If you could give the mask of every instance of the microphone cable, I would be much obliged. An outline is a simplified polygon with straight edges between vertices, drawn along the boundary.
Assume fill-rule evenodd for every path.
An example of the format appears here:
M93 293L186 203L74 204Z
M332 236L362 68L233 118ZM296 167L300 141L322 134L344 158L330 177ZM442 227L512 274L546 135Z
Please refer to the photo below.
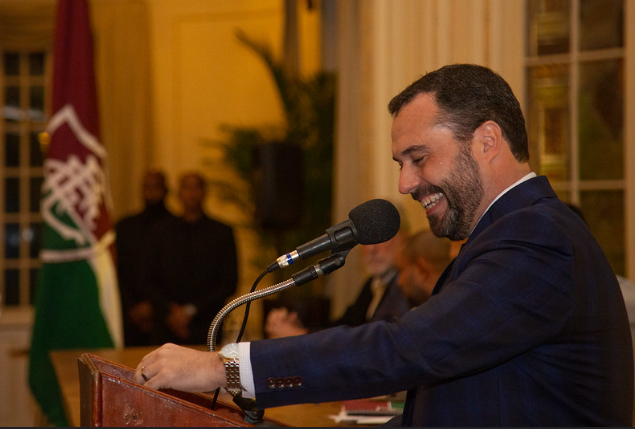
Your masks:
M245 312L242 323L239 333L235 342L240 342L246 328L249 312L251 301L246 303L245 308ZM265 269L259 276L255 281L251 288L249 293L253 293L256 289L259 283L269 271Z

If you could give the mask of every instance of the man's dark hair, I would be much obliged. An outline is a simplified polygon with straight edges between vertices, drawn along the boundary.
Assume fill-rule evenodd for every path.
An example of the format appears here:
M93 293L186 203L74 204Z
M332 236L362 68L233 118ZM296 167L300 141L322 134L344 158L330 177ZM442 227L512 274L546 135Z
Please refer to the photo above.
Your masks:
M463 142L470 141L475 130L486 121L491 120L500 126L504 138L509 142L510 150L518 162L528 162L529 157L527 133L524 119L520 105L506 81L490 69L482 66L470 64L457 64L446 66L426 74L410 85L390 101L388 108L391 115L395 117L403 107L421 93L432 93L441 112L439 122L447 126L453 131L455 138Z

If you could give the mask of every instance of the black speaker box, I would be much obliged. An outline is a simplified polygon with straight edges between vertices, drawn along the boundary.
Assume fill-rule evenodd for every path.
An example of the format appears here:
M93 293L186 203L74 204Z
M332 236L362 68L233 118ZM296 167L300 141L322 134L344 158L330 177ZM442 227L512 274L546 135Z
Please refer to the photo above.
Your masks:
M256 222L265 229L284 230L298 226L303 212L304 166L302 149L298 144L283 142L272 142L257 146L254 158L254 172L253 183L255 191L255 210Z

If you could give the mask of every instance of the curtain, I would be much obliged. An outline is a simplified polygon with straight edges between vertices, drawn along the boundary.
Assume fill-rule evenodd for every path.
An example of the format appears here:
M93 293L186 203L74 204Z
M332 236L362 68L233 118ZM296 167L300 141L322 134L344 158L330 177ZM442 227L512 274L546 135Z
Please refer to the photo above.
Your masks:
M126 214L143 208L141 193L141 183L144 171L149 167L152 160L152 82L148 8L146 0L91 0L92 12L91 16L95 40L95 61L101 117L101 135L109 155L109 170L113 207L112 214L114 221Z

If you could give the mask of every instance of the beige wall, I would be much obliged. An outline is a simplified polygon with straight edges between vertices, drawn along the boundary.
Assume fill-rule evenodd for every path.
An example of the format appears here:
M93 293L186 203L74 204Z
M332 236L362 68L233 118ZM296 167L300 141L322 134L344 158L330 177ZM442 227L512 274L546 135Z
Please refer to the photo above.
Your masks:
M141 207L139 179L150 161L154 131L152 126L153 114L151 98L152 71L150 61L148 11L146 2L137 0L89 0L94 41L95 63L100 110L101 130L101 138L107 150L109 163L111 194L114 198L111 214L115 220Z
M161 167L167 171L174 190L179 173L196 168L213 180L225 180L235 173L222 162L217 151L208 142L223 138L218 129L221 124L257 126L281 126L283 118L277 90L269 73L261 59L236 39L235 32L239 29L254 38L272 46L276 55L280 55L283 38L283 2L279 0L240 0L228 2L201 0L146 0L149 16L152 81L153 133L149 164ZM240 293L246 293L264 267L255 267L251 262L259 251L249 230L238 226L247 220L237 209L211 194L207 202L208 214L235 226L238 242L240 266ZM303 73L313 73L317 68L319 57L319 10L308 11L305 7L299 7L299 28L301 51L300 68ZM258 327L261 314L260 305L253 305L250 319L251 325ZM238 310L231 314L237 317L242 312ZM178 210L173 198L172 206Z
M260 126L281 124L282 115L277 93L270 76L259 58L235 38L235 31L241 29L250 36L272 46L276 54L280 54L283 34L283 2L279 0L241 0L226 2L203 0L91 0L96 34L96 53L100 78L100 93L106 112L101 112L106 124L103 137L112 159L111 170L116 218L141 207L139 183L143 172L149 166L165 168L174 187L178 174L190 169L202 169L211 176L228 174L224 168L210 169L208 163L218 161L218 154L205 143L220 138L219 127L223 123ZM301 69L305 74L317 70L319 59L319 10L302 7L299 18L302 55ZM148 120L150 128L127 140L111 130L136 122ZM123 118L112 112L139 99L144 111L133 111L128 107L129 115ZM219 215L231 218L233 214L211 200L209 209ZM136 97L131 97L130 92L147 85L146 92ZM124 100L108 104L118 92ZM109 123L109 118L118 118L117 123ZM112 63L119 63L118 69L113 69ZM136 70L140 67L146 68L140 73ZM121 85L131 86L122 91ZM141 56L144 61L135 63ZM119 72L119 78L111 77Z
M188 170L199 170L211 180L236 180L233 170L223 163L218 149L209 144L223 137L219 130L222 124L261 127L283 127L283 114L277 90L268 70L257 55L237 40L235 32L241 30L254 39L271 46L275 55L282 57L285 0L89 0L94 37L96 70L101 120L101 136L109 157L108 165L113 205L111 214L115 221L142 208L140 183L145 170L150 167L165 169L171 190L167 203L177 214L180 209L175 193L178 176ZM248 220L238 209L211 192L205 204L209 214L234 226L238 242L240 278L239 294L246 293L263 269L252 262L261 251L251 231L243 226ZM320 59L320 7L307 8L306 1L297 1L297 28L300 72L308 76L318 70ZM257 304L252 307L251 325L253 332L260 332L261 305ZM231 316L241 315L238 309Z

